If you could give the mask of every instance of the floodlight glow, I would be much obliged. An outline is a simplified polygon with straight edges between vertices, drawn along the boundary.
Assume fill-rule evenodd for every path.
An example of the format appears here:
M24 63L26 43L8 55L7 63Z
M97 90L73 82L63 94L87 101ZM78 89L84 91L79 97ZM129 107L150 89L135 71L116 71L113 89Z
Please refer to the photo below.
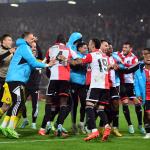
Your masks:
M98 16L101 16L101 13L98 13Z
M10 6L15 7L19 7L19 4L10 4Z
M73 0L69 0L68 3L68 4L75 5L76 3L77 2Z
M140 19L140 22L143 22L143 19Z

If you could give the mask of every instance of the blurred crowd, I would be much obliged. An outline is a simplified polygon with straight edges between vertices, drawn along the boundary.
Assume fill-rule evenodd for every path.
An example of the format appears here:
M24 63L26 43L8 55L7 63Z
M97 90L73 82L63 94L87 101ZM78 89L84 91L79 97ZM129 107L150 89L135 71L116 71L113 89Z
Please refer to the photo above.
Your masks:
M73 32L73 31L77 31L82 32L86 41L90 37L95 37L106 38L113 42L116 48L121 45L122 42L128 39L129 40L133 41L136 47L141 47L145 44L147 39L150 35L150 18L145 16L144 23L139 21L141 20L138 17L131 21L127 18L122 21L122 20L118 18L113 15L109 16L105 16L105 18L103 18L95 16L74 16L66 15L66 16L58 18L55 20L48 16L44 16L46 17L41 16L37 18L36 16L23 17L11 18L6 18L0 19L1 32L6 31L9 33L11 33L15 36L19 35L24 31L33 31L33 32L38 34L37 36L40 38L41 44L43 47L47 48L53 41L58 33L65 33L69 34Z

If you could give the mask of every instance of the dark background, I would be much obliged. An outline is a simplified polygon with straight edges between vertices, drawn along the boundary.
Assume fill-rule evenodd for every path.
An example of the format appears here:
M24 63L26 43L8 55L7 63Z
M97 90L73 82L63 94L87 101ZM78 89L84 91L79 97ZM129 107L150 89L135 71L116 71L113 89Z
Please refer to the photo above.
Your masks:
M68 36L74 31L78 31L82 33L85 41L87 41L91 38L96 37L100 39L106 39L110 40L113 44L116 50L120 50L123 42L127 41L131 41L134 46L134 51L138 54L143 47L146 47L150 38L150 0L76 0L77 4L75 5L68 5L67 1L47 2L38 2L35 0L28 0L34 2L24 3L20 3L19 7L15 8L10 6L10 4L0 4L0 35L5 33L9 33L13 35L14 40L20 36L24 31L30 31L34 33L38 37L40 45L42 48L44 53L54 42L57 34L62 33ZM97 16L99 12L101 15Z

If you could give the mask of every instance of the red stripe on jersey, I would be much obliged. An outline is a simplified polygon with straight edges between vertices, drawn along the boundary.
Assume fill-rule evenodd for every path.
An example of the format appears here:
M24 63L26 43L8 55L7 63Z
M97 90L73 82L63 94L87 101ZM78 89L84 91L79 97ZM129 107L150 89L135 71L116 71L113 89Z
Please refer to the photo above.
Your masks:
M150 100L150 70L146 69L145 68L146 80L146 100Z
M90 53L88 54L87 54L85 58L82 59L82 63L91 63L92 61L92 57Z
M110 73L106 74L105 79L105 89L110 89L110 74L108 74Z
M91 81L91 70L89 70L91 69L87 70L86 77L86 85L90 85Z
M59 75L58 77L60 78L57 80L68 80L66 81L70 80L70 67L66 66L67 67L61 66L58 67L59 73L58 71Z
M132 59L132 63L133 65L137 63L138 61L137 57L135 57Z
M112 81L110 72L110 70L108 74L109 82L109 86L112 87L113 85L113 81Z

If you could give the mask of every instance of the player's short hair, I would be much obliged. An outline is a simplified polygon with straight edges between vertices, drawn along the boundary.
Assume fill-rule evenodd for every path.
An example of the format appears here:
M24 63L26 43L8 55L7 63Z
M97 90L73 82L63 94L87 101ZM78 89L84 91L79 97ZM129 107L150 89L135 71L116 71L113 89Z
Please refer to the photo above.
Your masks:
M66 44L66 39L65 35L61 34L58 34L56 39L56 43L61 43Z
M2 43L4 39L5 41L5 38L10 37L12 36L9 34L4 34L0 37L0 42Z
M30 32L25 32L21 35L21 39L22 37L23 39L27 37L29 35L33 33Z
M103 39L101 41L100 39L100 44L104 43L102 42L107 42L109 45L109 42L107 40Z
M81 43L80 41L77 45L77 50L84 45L87 45L87 43L83 41Z
M144 48L143 51L149 51L150 53L150 48L146 47L148 48Z
M91 39L94 44L96 49L99 49L100 47L100 40L96 38L92 38L94 39Z
M122 44L124 45L130 45L128 46L133 47L132 43L129 41L127 41Z

